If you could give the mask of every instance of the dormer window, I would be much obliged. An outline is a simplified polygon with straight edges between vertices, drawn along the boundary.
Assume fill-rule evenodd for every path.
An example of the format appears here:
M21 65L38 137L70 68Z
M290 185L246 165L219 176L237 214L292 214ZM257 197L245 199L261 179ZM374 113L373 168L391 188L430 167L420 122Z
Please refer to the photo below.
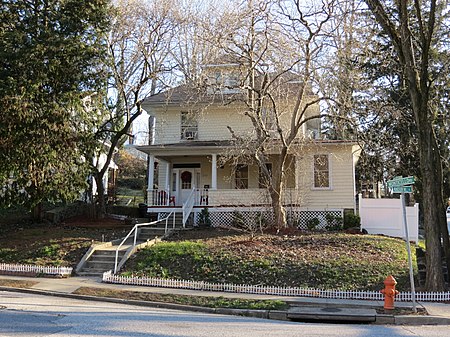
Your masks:
M239 65L237 64L231 63L229 64L223 64L209 65L205 66L208 86L208 93L212 94L215 93L231 94L240 92L240 78Z
M224 90L237 89L239 86L239 76L237 73L229 72L217 71L219 72L215 72L213 76L210 80L210 84L215 86L217 89Z
M198 113L196 112L192 112L182 111L181 114L181 140L197 140L198 138Z
M228 73L224 78L224 87L226 87L228 89L237 89L239 86L239 75L235 73Z

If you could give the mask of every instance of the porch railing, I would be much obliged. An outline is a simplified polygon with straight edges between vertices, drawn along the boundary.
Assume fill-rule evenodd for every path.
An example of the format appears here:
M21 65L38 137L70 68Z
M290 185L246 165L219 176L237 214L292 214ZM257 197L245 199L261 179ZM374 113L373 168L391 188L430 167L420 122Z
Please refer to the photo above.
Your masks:
M159 223L165 222L165 234L167 234L168 230L168 228L169 218L172 217L172 224L174 229L175 227L175 212L172 212L164 218L159 220L148 223L143 223L137 224L132 228L128 234L122 241L116 249L115 256L114 274L115 273L117 273L118 266L119 260L118 262L119 251L126 241L128 239L133 235L134 235L133 243L132 247L136 246L138 233L138 230L140 227L156 225Z
M168 189L155 189L150 191L149 196L149 205L156 206L169 206L173 198L174 197L170 195L170 193Z
M270 197L266 189L218 189L214 190L202 188L196 188L194 194L194 206L211 207L229 205L240 205L253 206L258 205L265 206L270 204ZM167 189L157 189L149 191L148 196L148 206L158 206L162 207L175 206L178 200L178 205L182 205L181 201L176 199L177 198L169 188ZM296 189L289 188L284 190L283 199L283 204L304 204L305 195ZM189 196L191 195L192 191L191 189Z
M209 204L209 189L197 189L196 192L195 200L196 206L208 206Z

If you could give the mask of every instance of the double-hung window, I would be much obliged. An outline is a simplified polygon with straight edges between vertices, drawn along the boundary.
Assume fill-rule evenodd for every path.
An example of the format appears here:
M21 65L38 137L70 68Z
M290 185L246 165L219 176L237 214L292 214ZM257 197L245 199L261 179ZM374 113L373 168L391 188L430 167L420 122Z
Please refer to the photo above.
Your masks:
M330 170L329 155L325 154L314 155L314 188L324 189L328 189L331 187L330 182Z
M274 110L269 108L265 107L261 108L261 120L264 125L265 129L270 132L272 132L276 131L276 121L275 114Z
M189 111L182 111L181 114L181 140L197 140L198 138L198 114L197 112Z
M244 164L239 164L236 166L235 173L235 188L238 189L248 189L248 180L249 176L248 171L248 166Z

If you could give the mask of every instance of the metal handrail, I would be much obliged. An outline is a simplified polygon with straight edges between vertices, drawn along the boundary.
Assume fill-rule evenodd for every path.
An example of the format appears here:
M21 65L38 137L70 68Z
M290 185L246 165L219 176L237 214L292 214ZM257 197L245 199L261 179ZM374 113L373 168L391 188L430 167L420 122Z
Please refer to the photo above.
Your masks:
M182 206L183 222L183 228L185 228L185 225L187 221L188 217L192 210L194 206L195 202L195 194L196 190L197 189L193 188L190 193L188 197Z
M173 228L175 228L175 218L174 211L172 211L169 215L162 219L147 223L136 224L122 241L116 249L115 259L114 274L117 272L118 262L118 256L119 250L125 242L131 235L134 231L134 234L133 247L136 246L137 236L137 228L145 226L154 225L160 222L166 221L165 232L165 234L167 234L168 228L167 224L170 217L173 213Z
M169 218L173 213L173 225L172 229L175 229L176 221L175 212L173 211L165 218L161 220L165 220L165 234L167 234L168 230L168 222Z

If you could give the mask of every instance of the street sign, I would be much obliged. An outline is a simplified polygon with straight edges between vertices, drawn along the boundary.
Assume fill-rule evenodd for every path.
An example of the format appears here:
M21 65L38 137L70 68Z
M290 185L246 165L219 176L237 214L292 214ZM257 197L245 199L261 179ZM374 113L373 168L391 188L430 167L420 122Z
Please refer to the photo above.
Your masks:
M401 178L403 177L397 177L391 180L387 181L387 184L389 188L390 188L407 185L411 185L415 183L415 179L412 175L408 177Z
M395 186L393 187L392 188L392 193L412 193L412 186Z

